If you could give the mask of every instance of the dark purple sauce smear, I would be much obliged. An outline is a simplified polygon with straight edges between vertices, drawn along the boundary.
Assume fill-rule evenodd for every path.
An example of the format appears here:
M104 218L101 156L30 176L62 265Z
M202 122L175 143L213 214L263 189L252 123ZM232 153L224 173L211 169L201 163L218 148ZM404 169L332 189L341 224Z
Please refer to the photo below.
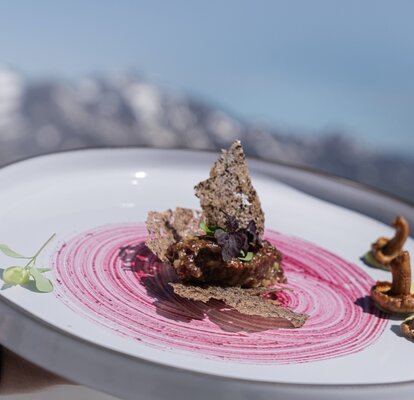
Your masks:
M160 263L144 245L147 234L144 224L125 224L100 227L81 234L67 241L53 257L57 296L71 308L97 323L128 337L162 350L195 353L206 358L221 359L258 364L274 363L279 364L300 363L327 359L359 352L376 341L384 331L387 321L365 297L374 281L358 267L311 243L267 230L265 237L284 254L283 264L288 280L288 287L294 290L278 293L278 299L298 312L310 314L310 317L303 328L292 330L287 322L243 315L224 306L222 302L212 301L207 304L185 300L175 295L168 283L177 279L171 268Z

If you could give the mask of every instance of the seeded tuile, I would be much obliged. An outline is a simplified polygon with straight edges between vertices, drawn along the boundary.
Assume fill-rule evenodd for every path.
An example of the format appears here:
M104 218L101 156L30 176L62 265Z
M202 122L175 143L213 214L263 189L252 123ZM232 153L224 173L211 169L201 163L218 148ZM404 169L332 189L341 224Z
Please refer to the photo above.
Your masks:
M176 283L170 283L175 293L181 297L195 301L200 301L206 303L212 299L219 300L243 314L250 315L254 315L269 318L284 319L289 321L293 327L298 328L304 325L309 316L305 314L297 313L290 309L282 306L276 301L259 296L284 290L280 288L271 288L267 289L261 288L251 288L249 289L237 287L201 286L197 286L188 284Z
M150 211L147 216L146 225L149 234L149 238L146 242L147 247L163 262L168 263L168 253L170 246L186 237L202 235L204 232L199 226L200 224L201 212L191 209L178 207L174 210L169 209L163 212Z
M246 229L251 221L255 223L259 237L262 238L264 231L264 216L258 195L253 187L245 157L240 141L236 140L228 150L222 150L222 153L211 169L209 178L201 182L195 186L195 194L200 200L201 207L203 211L204 222L209 226L225 227L227 221L231 218L237 220L240 229Z

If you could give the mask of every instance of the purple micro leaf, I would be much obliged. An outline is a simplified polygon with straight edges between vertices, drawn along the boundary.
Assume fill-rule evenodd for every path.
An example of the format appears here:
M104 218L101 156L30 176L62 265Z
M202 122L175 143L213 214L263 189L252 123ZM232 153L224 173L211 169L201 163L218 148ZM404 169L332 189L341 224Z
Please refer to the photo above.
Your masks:
M254 221L250 221L250 222L247 228L246 227L246 232L248 236L249 245L250 243L254 249L255 248L260 247L262 243L260 238L258 234L257 233L257 229L256 225Z

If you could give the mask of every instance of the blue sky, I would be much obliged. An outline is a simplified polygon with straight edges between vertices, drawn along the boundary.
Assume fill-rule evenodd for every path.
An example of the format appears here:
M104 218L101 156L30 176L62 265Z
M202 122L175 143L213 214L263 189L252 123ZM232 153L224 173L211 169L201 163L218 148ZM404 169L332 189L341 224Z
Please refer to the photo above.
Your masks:
M390 1L372 0L322 1L208 0L99 1L95 0L58 2L49 0L35 1L14 0L0 3L0 63L14 67L31 77L42 78L51 76L74 77L131 70L138 71L169 88L198 95L244 118L264 122L275 126L309 135L334 130L342 130L365 141L373 148L387 148L414 154L414 1Z

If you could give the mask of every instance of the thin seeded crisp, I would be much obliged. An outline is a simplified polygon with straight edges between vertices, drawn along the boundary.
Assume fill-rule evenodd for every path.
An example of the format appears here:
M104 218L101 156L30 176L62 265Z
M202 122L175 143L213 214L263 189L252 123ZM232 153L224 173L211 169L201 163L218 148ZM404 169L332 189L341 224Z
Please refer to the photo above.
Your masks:
M231 287L207 286L203 287L188 284L176 283L170 283L175 293L181 297L191 300L197 301L201 301L205 303L212 299L220 300L229 306L233 308L242 314L259 316L267 318L280 318L288 320L296 329L303 326L309 315L297 313L290 309L283 307L277 301L269 300L258 295L262 294L271 293L279 291L284 289L269 289L257 288L245 289L238 287Z
M147 216L146 225L150 237L146 242L147 247L163 262L168 263L168 251L171 245L181 240L186 237L202 235L204 232L199 228L201 212L191 209L178 207L174 211L170 209L164 212L160 212L150 211Z
M229 217L233 217L238 221L240 229L245 229L252 220L255 222L260 238L264 232L264 216L258 195L252 185L244 153L240 141L236 140L228 150L223 150L219 158L214 164L210 172L210 177L195 186L195 194L200 200L201 207L203 211L205 222L208 226L214 226L225 227Z

